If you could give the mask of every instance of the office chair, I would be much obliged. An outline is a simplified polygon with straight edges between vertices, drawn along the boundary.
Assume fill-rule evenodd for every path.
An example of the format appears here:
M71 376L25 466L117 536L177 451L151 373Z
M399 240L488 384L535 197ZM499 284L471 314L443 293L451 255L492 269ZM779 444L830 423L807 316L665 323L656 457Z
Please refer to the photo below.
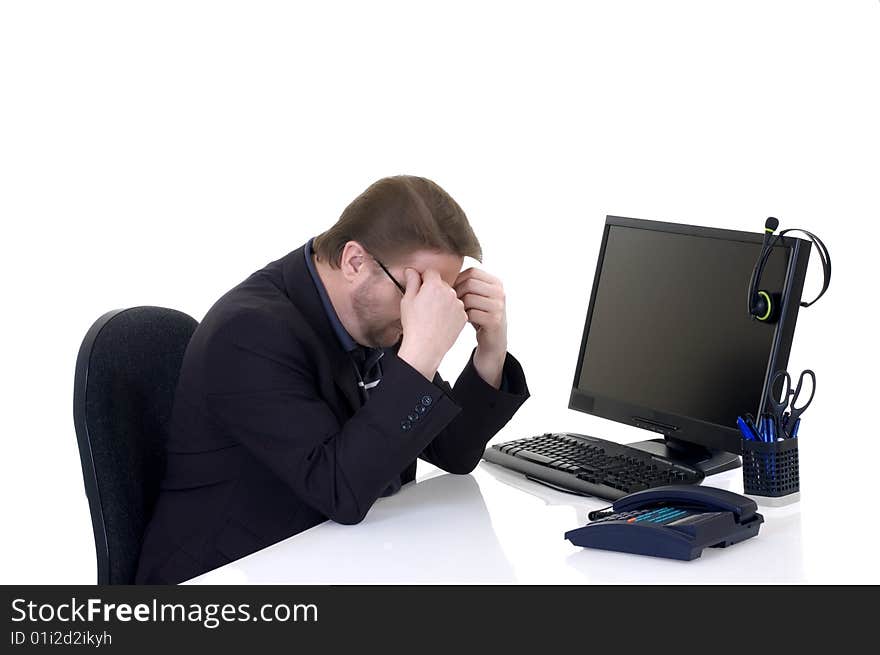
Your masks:
M164 449L175 390L184 353L198 322L186 314L172 309L150 306L140 306L106 312L88 329L77 356L74 385L74 422L96 547L98 584L133 584L144 531L155 504L165 465Z

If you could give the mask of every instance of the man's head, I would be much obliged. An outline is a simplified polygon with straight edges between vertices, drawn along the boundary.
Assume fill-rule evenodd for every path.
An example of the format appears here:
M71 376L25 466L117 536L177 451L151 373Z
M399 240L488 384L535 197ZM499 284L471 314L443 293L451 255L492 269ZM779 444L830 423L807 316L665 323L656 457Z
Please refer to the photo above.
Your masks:
M465 255L482 262L481 247L459 205L437 184L425 178L409 176L393 176L374 182L346 208L335 225L314 239L313 245L319 274L343 325L358 343L374 347L391 347L401 339L400 306L403 291L397 286L406 287L405 268L411 268L421 274L430 269L437 271L443 281L452 287L460 271Z

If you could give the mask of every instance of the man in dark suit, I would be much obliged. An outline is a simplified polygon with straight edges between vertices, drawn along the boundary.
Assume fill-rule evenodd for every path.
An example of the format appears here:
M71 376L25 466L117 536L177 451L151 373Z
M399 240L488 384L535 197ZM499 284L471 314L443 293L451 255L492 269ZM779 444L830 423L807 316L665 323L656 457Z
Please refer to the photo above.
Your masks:
M423 177L398 176L377 181L352 202L331 229L249 276L213 304L194 333L184 356L169 429L166 469L154 513L145 533L136 579L139 584L178 583L246 555L329 519L346 524L360 523L378 497L395 493L414 478L418 457L451 473L466 474L475 469L486 445L530 395L520 363L507 351L505 296L501 281L478 268L461 269L465 255L482 261L482 251L461 208L439 186ZM477 344L453 388L438 375L437 367L468 321L475 328Z

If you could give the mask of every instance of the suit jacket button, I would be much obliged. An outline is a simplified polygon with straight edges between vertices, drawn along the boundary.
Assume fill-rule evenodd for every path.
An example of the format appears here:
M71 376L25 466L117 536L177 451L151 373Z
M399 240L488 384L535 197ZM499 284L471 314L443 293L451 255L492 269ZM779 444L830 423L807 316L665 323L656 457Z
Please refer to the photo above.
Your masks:
M425 406L421 405L417 405L414 409L417 414L421 415L425 413L427 411Z
M426 407L431 405L431 404L433 400L431 396L429 395L424 395L421 400L422 405Z
M410 413L407 418L411 421L417 421L421 418L419 414L415 413Z
M410 421L409 420L405 420L401 422L401 429L405 431L410 429L412 425Z

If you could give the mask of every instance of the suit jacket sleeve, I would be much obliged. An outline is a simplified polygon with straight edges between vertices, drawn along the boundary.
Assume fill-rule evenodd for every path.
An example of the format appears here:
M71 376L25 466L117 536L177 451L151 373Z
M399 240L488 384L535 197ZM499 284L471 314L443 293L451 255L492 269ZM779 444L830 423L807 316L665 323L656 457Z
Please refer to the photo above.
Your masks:
M318 378L314 363L284 321L249 310L230 318L214 335L205 351L205 411L218 427L282 479L297 496L329 518L341 523L358 523L394 477L399 476L464 409L450 396L448 384L437 386L392 352L383 357L383 379L371 392L369 400L342 424L317 389ZM443 444L429 452L435 462L457 464L472 460L476 445L498 420L478 421L473 416L476 405L468 404L466 419L460 428L444 436ZM455 385L461 394L473 393L478 400L494 396L469 375ZM452 455L465 443L464 434L467 425L479 427L480 432L472 437L464 457ZM423 408L415 422L407 419L417 405Z
M437 375L434 379L435 384L444 388L462 410L431 442L421 454L421 458L451 473L468 473L477 466L487 443L509 420L530 395L521 365L511 353L507 352L502 372L502 383L497 390L480 376L473 364L476 348L474 348L468 362L452 388Z

